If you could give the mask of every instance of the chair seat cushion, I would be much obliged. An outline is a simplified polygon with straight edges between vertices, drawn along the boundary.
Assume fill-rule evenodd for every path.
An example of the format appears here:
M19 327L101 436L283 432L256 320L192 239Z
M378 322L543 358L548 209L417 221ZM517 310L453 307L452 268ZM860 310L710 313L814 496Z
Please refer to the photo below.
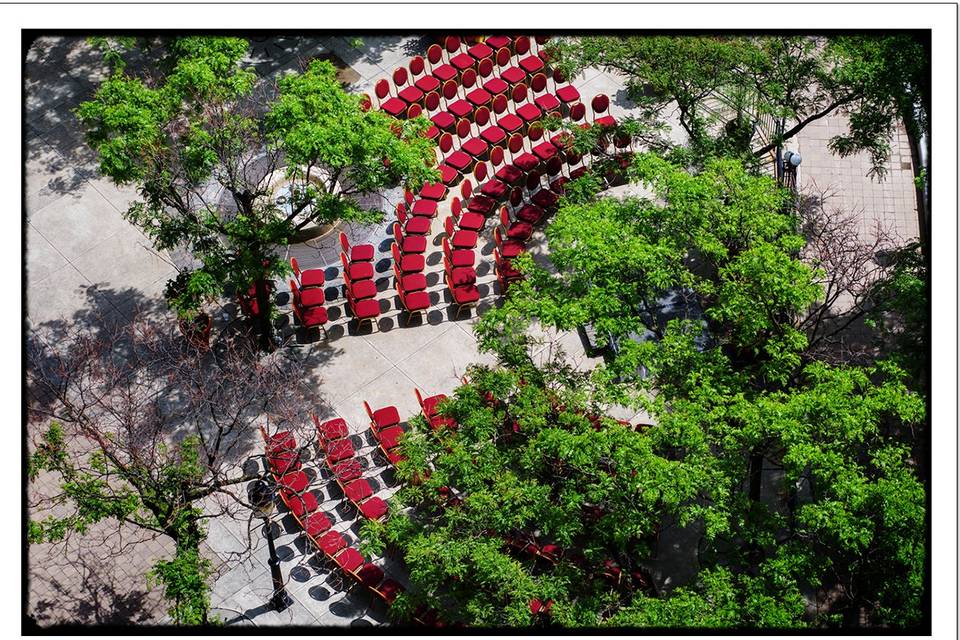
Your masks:
M549 186L550 190L557 194L562 195L565 189L565 185L570 181L565 176L560 176L554 180L550 182Z
M495 174L496 178L508 184L513 184L524 178L524 171L515 165L511 164L512 165L506 165L498 170Z
M512 113L509 113L498 117L497 122L497 126L509 133L515 132L521 128L524 123L523 119Z
M388 506L385 501L378 497L374 496L362 503L359 508L361 514L368 519L373 520L378 520L388 513Z
M605 127L612 127L616 126L616 120L613 116L605 115L595 120L593 124Z
M533 153L538 156L542 160L547 160L556 155L558 149L550 142L546 141L533 148Z
M513 267L509 261L503 260L498 266L501 275L504 279L509 280L519 279L523 275L520 271Z
M422 290L420 291L414 291L406 294L403 298L404 305L407 310L412 312L424 310L430 307L430 299L429 294Z
M509 88L509 84L500 78L491 78L482 84L482 88L492 95L497 95L506 92Z
M532 55L518 61L519 66L525 70L528 73L532 74L537 72L544 68L544 62L538 56Z
M518 256L525 251L525 247L523 243L512 239L506 239L500 247L500 253L503 258L513 258Z
M335 418L322 423L318 430L322 438L326 440L335 440L349 436L349 429L344 419L340 418Z
M410 253L401 257L400 268L403 273L422 272L424 268L425 262L424 256L420 253Z
M390 115L397 116L405 112L407 108L407 103L398 98L390 98L381 105L381 109Z
M501 128L497 126L491 126L480 132L480 137L491 144L498 144L504 140L506 136L506 132Z
M300 467L299 455L293 451L286 451L271 455L268 459L271 469L277 474L284 474Z
M365 319L377 317L379 315L380 311L379 303L374 299L366 299L355 302L355 316L359 319Z
M472 303L478 301L480 296L479 291L475 285L467 285L459 287L452 287L452 296L455 302L460 305Z
M545 213L541 207L530 204L526 204L516 214L517 219L532 224L538 223L543 217Z
M418 102L423 98L424 92L415 86L408 86L398 92L398 97L409 104Z
M295 449L297 445L295 437L291 431L283 431L269 437L266 447L266 452L272 455L284 451L290 451Z
M512 164L524 172L528 172L539 164L540 161L538 157L530 153L524 153L519 156L515 157Z
M425 275L421 273L413 273L411 274L402 276L401 283L401 289L407 293L425 290L427 285Z
M307 327L313 327L324 324L328 321L328 314L326 309L321 306L313 306L301 310L302 324Z
M427 243L426 237L422 235L409 235L402 238L401 253L406 254L421 254L426 251ZM425 218L421 218L421 220L428 220Z
M511 85L515 84L524 80L527 74L523 69L517 66L512 66L501 71L500 78Z
M352 444L349 439L345 438L328 442L325 448L327 458L329 462L338 462L354 456L354 450Z
M355 458L351 458L335 465L331 469L338 481L342 484L346 484L361 477L363 472L363 469L359 460Z
M411 213L413 216L426 217L432 217L437 214L438 206L437 202L432 200L424 200L423 199L415 201L411 209Z
M575 180L586 175L588 171L588 167L582 166L571 172L570 177L571 180Z
M423 92L428 93L439 88L441 82L435 77L430 75L426 75L414 81L414 86Z
M397 446L400 438L404 433L403 427L398 426L393 426L380 431L377 437L381 445L385 449L391 449ZM412 296L416 296L419 293L426 295L425 292L419 292L407 296L408 301ZM429 296L427 296L428 302L429 304Z
M461 99L448 105L447 110L458 118L466 117L468 115L472 113L474 108L472 104L466 100Z
M400 418L399 413L396 407L391 405L384 407L373 412L373 421L376 425L378 430L382 430L400 423Z
M431 125L430 127L421 133L422 137L433 140L439 137L440 133L439 128L435 125Z
M504 197L508 191L508 187L505 183L498 180L489 180L480 186L480 193L485 196L498 200Z
M462 214L458 222L458 228L473 231L478 231L483 228L486 219L482 214L468 211Z
M467 207L468 211L484 215L488 215L497 204L496 200L481 194L476 194L471 199Z
M432 69L431 74L441 82L445 82L451 79L457 75L457 69L448 64L442 64Z
M305 532L312 538L316 538L329 530L332 526L328 518L324 513L318 511L309 515L304 524Z
M477 137L473 137L464 142L461 147L462 150L474 157L479 157L486 153L489 147L488 143L481 138Z
M450 63L452 66L461 71L472 67L476 64L476 60L473 57L466 53L462 53L451 58Z
M421 189L419 194L422 198L437 201L442 200L447 196L448 188L441 183L425 183Z
M580 95L577 89L573 85L567 84L566 86L560 87L556 90L556 95L559 100L564 103L573 103L580 100Z
M329 556L333 555L346 547L347 543L343 535L336 531L332 530L321 536L317 542L323 552Z
M526 122L532 122L542 117L542 110L533 103L527 103L516 109L516 114Z
M510 225L506 232L507 238L514 239L527 240L532 234L533 230L533 226L529 223L518 221Z
M469 248L471 249L475 247L477 242L477 233L469 230L457 230L451 239L451 244L456 248Z
M449 274L449 282L455 287L475 284L477 277L476 270L472 267L454 267Z
M404 226L404 232L408 234L420 235L427 234L431 228L431 218L424 216L415 216L408 219Z
M337 565L345 571L351 573L359 569L364 564L364 559L361 553L356 549L352 547L348 547L338 554L334 559Z
M461 171L462 171L471 164L472 160L468 154L462 151L458 150L449 155L445 160L446 164L447 164Z
M371 588L378 586L385 576L384 571L376 565L371 563L366 563L356 572L356 576L363 585Z
M351 246L350 259L351 262L365 261L369 261L373 260L375 253L375 249L373 244L365 243L367 244L359 244Z
M377 293L378 293L376 283L371 279L352 281L349 291L353 298L358 301L376 297Z
M398 449L394 449L386 452L386 456L388 461L391 465L395 465L407 459L406 457L402 455Z
M546 112L555 111L561 104L560 100L553 94L546 93L535 98L534 101L536 105Z
M554 206L558 200L558 195L547 189L541 189L530 199L533 203L545 209Z
M438 408L439 404L447 399L447 394L437 394L423 399L422 406L424 413L429 419L438 414Z
M362 262L355 262L348 264L348 273L349 279L354 281L373 278L374 270L372 263L364 261Z
M484 42L494 49L497 50L503 47L510 45L512 41L510 37L501 35L499 36L490 36L486 38Z
M472 104L476 106L480 106L488 104L491 100L492 96L489 92L482 88L477 88L466 95L466 99Z
M460 179L462 177L460 171L453 167L445 163L438 166L441 176L441 181L446 185L452 185L457 183Z
M454 267L459 267L474 266L476 256L474 251L466 249L454 249L450 257L450 261Z
M280 478L279 483L280 487L292 493L302 493L307 487L309 483L309 479L305 473L301 470L286 474Z
M325 275L323 269L311 269L300 272L300 284L301 288L322 286L325 282Z
M301 308L312 307L324 304L325 300L325 295L323 289L315 288L303 290L300 293L300 300L299 304Z
M351 501L357 503L372 495L373 491L369 483L364 479L359 479L345 486L344 495Z
M467 52L471 56L477 60L481 60L491 56L494 50L488 45L481 42L470 47Z
M456 120L455 116L451 113L447 111L443 111L433 115L430 119L439 129L447 131L452 131L454 127Z
M319 506L315 495L311 492L307 492L299 495L288 495L288 503L291 510L297 518L302 518L311 513L315 512Z

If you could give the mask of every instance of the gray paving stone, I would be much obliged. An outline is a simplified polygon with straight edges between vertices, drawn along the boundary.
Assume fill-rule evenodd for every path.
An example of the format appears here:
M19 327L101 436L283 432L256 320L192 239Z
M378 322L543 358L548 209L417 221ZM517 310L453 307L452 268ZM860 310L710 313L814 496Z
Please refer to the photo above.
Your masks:
M28 283L32 286L40 286L47 278L56 274L69 265L66 260L55 247L51 244L28 223L27 228L27 252L26 259Z
M460 384L460 378L465 374L467 365L474 363L493 363L493 358L486 354L482 355L478 353L475 339L452 325L450 328L426 346L400 362L397 366L426 393L447 393Z
M351 427L354 433L362 433L367 431L370 422L363 405L365 399L374 411L389 405L396 406L402 421L421 412L414 395L415 383L395 366L364 386L356 393L338 403L335 408L338 414L344 418ZM429 390L420 389L427 395L433 395Z
M78 257L130 225L119 217L113 207L94 188L83 189L79 198L61 198L30 215L30 223L69 260Z

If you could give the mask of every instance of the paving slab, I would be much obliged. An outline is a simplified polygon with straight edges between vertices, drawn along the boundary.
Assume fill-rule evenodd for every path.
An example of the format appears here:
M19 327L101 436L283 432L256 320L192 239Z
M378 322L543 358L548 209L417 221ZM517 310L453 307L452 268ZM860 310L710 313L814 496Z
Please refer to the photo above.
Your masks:
M40 286L47 278L56 274L68 266L66 258L38 232L28 222L27 227L27 252L25 256L28 282L31 287Z
M384 373L394 365L366 342L348 336L340 340L350 340L349 349L345 350L339 355L332 357L322 365L318 373L322 380L321 394L328 403L333 405L357 392L364 386ZM325 349L321 346L318 350L321 358ZM333 349L328 345L326 349Z
M396 407L403 422L420 412L414 393L415 383L399 368L393 367L377 378L362 387L358 392L338 403L335 408L337 413L345 419L350 426L352 433L367 433L370 420L363 405L365 399L374 411L389 405Z
M437 393L448 393L461 384L461 378L465 373L468 365L474 363L493 364L493 358L487 354L482 355L478 352L475 339L463 330L455 326L451 327L420 350L398 363L398 368L417 384L421 391L431 395Z
M62 198L37 211L31 213L29 218L32 225L70 261L84 254L130 225L119 217L111 204L94 189L84 189L78 198ZM105 261L110 259L104 255Z

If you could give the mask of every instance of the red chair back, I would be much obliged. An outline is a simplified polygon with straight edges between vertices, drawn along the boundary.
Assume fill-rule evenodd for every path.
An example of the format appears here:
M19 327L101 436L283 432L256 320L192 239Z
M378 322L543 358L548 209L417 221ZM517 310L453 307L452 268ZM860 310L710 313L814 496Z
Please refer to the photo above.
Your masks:
M294 306L300 306L300 297L299 290L295 281L291 279L289 282L293 301Z
M371 421L373 422L374 418L373 412L369 404L365 399L363 402L366 411ZM432 45L435 46L437 45Z
M460 47L461 42L459 37L453 36L448 36L444 39L446 50L450 53L457 51Z
M449 244L448 238L446 236L442 238L442 244L443 250L445 257L452 255L451 250Z
M528 36L518 36L515 41L515 45L514 46L516 53L520 56L524 55L529 52L530 48L530 40Z
M295 257L291 257L291 261L290 259L292 269L297 279L299 279L301 272L299 268L297 259Z
M470 121L463 117L457 124L456 128L456 132L459 138L463 139L469 136L471 132L471 125Z
M504 162L504 152L502 147L497 146L493 146L490 150L489 155L490 161L493 167L496 168Z
M449 80L442 86L442 92L443 96L446 100L450 100L457 96L457 83L453 80Z
M510 219L506 207L502 207L500 211L500 219L501 223L505 229L509 228L510 224Z
M440 103L440 96L435 90L425 95L424 103L428 111L434 111L439 107Z
M407 213L406 208L403 203L398 203L395 212L397 220L403 225L406 221L407 217Z
M532 143L540 140L543 136L544 131L542 125L538 122L534 122L529 125L528 129L527 134Z
M413 104L408 107L407 113L407 118L410 119L416 118L422 114L422 108L417 104Z
M541 176L539 172L533 169L526 177L526 185L528 192L531 192L538 188L540 184L540 180Z
M400 223L396 223L398 224L394 224L393 230L393 234L396 245L402 247L403 241L404 240L403 235L401 231L401 227Z
M550 37L551 36L545 35L539 35L535 37L535 40L538 45L542 45L549 41Z
M531 89L536 93L540 93L546 89L547 79L546 75L542 73L538 73L533 76L531 83Z
M456 196L453 196L451 204L451 211L453 215L458 221L462 211L462 206L460 198Z
M494 247L493 252L493 257L494 255L495 262L498 266L502 264L502 259L499 252L498 248Z
M443 153L447 153L452 149L453 145L453 139L450 133L443 133L440 137L438 143L440 149Z
M516 207L520 205L523 201L523 191L520 187L516 187L511 190L509 201L512 207Z
M432 64L430 65L435 65L442 60L443 50L441 46L437 44L433 44L428 47L427 52L427 60Z
M461 78L461 83L465 88L469 88L473 87L476 83L477 77L477 72L470 68L463 71Z
M409 68L411 73L415 76L419 75L425 71L425 65L423 57L419 55L412 58L409 64Z
M559 156L555 155L548 160L545 167L546 174L552 177L558 175L562 168L562 161Z
M350 282L349 273L349 268L348 259L345 253L341 250L340 256L343 267L343 276L346 283L349 287Z
M500 94L493 98L492 104L493 112L498 115L503 114L507 109L508 105L508 101L506 95Z
M512 90L511 95L512 99L515 104L519 104L527 99L527 92L528 88L523 82L519 82Z
M402 258L398 244L395 241L391 246L391 251L395 264L401 264Z
M521 134L517 133L511 136L508 141L508 149L513 155L520 151L523 147L523 138Z
M479 106L474 113L474 121L480 126L484 126L489 122L490 118L490 112L488 108L484 106Z
M478 185L486 179L487 175L487 170L486 163L482 162L477 162L474 166L473 173Z
M503 243L502 233L500 227L498 226L494 228L493 234L496 247L502 247ZM501 222L506 215L506 207L501 209Z
M473 186L471 181L467 177L462 181L460 190L462 196L464 200L469 199L472 195Z
M555 68L553 71L553 78L554 82L558 84L566 81L565 75L560 68Z
M395 277L395 289L399 292L403 292L402 283L402 276L399 271L398 265L395 262L392 267Z
M412 205L415 199L414 193L407 188L404 192L404 199L408 206Z
M452 216L448 216L444 222L444 229L446 234L448 238L452 237L454 233L454 220Z
M398 88L403 86L407 83L408 77L406 68L401 66L394 70L392 75L394 84Z
M609 106L609 97L605 94L598 94L591 100L591 108L594 115L600 114L606 112Z
M586 113L586 109L585 105L581 102L577 102L570 107L569 116L573 122L577 122L585 118Z
M343 252L348 254L350 249L349 242L347 236L344 232L340 232L339 237L340 244Z
M384 98L389 94L389 82L385 79L380 79L375 85L375 93L378 98L382 100Z
M359 102L361 110L365 112L369 111L372 106L372 101L369 95L363 92L360 96L360 100Z
M493 61L490 57L482 59L479 63L478 68L479 76L484 79L488 78L492 75L493 71Z
M418 403L422 410L425 410L423 404L423 400L420 392L418 388L416 386L414 390L415 391L415 395L417 399Z
M502 67L508 64L511 58L511 54L510 50L506 47L502 47L496 52L495 59L496 63L498 67Z

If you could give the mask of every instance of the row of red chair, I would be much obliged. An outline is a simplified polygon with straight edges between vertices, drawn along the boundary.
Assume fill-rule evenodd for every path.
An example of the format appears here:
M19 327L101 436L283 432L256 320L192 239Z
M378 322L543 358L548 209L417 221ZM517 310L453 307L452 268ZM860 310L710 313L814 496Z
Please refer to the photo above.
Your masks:
M378 443L380 449L389 463L393 466L406 459L399 451L400 439L404 432L397 409L393 406L384 407L377 410L372 410L368 402L364 400L364 406L370 421L370 429Z
M375 254L375 247L371 244L363 244L351 246L345 233L341 232L339 236L341 247L340 255L346 292L346 297L353 316L357 319L358 327L365 321L369 321L373 327L380 313L379 303L376 299L377 287L374 281L374 270L373 261Z
M371 520L382 520L387 516L388 506L384 500L374 495L372 488L368 481L362 477L363 469L356 455L349 437L349 431L345 421L341 418L336 418L321 424L314 414L312 417L317 429L318 441L326 463L345 496L354 506L360 515Z
M448 398L445 394L438 394L424 398L418 388L414 388L414 392L423 415L433 430L444 428L456 428L456 422L453 418L443 415L439 409L441 403Z
M438 205L436 200L423 198L415 199L411 191L405 189L405 202L398 203L396 210L396 222L393 226L394 243L391 248L394 259L394 287L403 308L408 314L407 325L415 313L424 313L431 307L424 270L426 262L425 254L428 246L428 237L432 229L432 220L437 215ZM409 205L411 216L406 210Z

